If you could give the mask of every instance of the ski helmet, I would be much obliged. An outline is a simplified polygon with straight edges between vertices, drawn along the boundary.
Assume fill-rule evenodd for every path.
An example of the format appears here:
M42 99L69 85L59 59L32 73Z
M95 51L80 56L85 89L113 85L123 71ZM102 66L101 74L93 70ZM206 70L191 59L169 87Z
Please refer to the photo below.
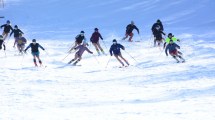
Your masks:
M96 31L98 31L98 28L93 29Z
M172 38L169 42L170 44L174 42L173 41Z
M117 40L115 39L113 39L113 42L117 42Z
M169 32L168 37L173 37L172 33L170 33Z
M32 42L36 42L36 39L33 39Z
M15 24L14 28L18 28L17 24L16 26Z
M134 21L131 21L131 24L134 24Z
M86 33L83 31L79 32L82 33Z
M161 22L158 18L157 23L161 23Z
M10 22L11 21L7 20L7 23L10 24Z

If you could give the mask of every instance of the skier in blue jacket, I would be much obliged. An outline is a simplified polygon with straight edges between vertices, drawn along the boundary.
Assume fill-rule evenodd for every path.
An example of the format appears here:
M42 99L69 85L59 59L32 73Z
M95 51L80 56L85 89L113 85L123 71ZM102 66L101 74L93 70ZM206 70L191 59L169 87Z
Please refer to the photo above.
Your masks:
M120 49L126 50L125 49L123 45L122 47L122 45L117 43L116 39L114 39L113 42L112 47L111 45L109 52L110 50L110 54L111 56L114 55L118 61L122 64L123 67L124 65L124 64L119 58L119 57L124 60L127 65L129 66L129 65L128 61L124 58L123 57L120 51Z
M169 53L177 62L177 63L181 62L177 59L178 56L182 61L183 62L185 62L185 59L181 57L178 53L177 47L179 50L180 48L181 47L172 41L174 40L170 40L170 41L165 50L166 56L168 56L167 50L168 51L169 49Z

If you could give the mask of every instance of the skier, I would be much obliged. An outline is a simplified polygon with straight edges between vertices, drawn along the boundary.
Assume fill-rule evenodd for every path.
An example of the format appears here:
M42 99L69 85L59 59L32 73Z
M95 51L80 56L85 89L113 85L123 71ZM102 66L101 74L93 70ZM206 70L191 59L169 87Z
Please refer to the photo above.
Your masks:
M11 29L13 32L13 29L10 24L10 22L11 21L7 20L6 24L2 25L1 28L5 27L4 28L2 35L4 40L7 38L8 34L8 32L9 34Z
M154 35L154 46L155 48L156 44L157 41L159 47L162 42L163 44L163 40L164 40L162 36L162 34L165 35L165 33L158 28L160 27L157 26L153 33Z
M180 45L179 47L175 42L174 44L173 40L170 40L170 41L165 50L166 56L168 56L167 50L168 51L169 49L169 53L177 62L177 63L181 62L177 59L178 56L182 61L183 62L185 62L185 59L181 57L178 53L177 47L179 49L180 49Z
M154 23L151 29L154 36L154 31L158 29L160 31L164 31L163 25L161 21L159 19L155 22L157 23Z
M23 34L25 34L17 27L19 26L15 25L14 28L10 34L10 37L14 32L14 40L15 38L13 47L15 47L15 46L17 42L18 37L19 38L20 33Z
M24 50L25 52L25 54L29 47L30 48L31 46L31 52L33 57L33 61L36 67L38 66L36 61L36 57L38 59L40 66L42 66L42 62L39 56L40 52L39 54L39 49L37 48L41 48L42 50L46 50L38 43L36 43L36 39L34 39L33 38L32 43L30 43L28 47Z
M25 37L22 37L22 33L19 33L19 37L17 38L16 39L16 40L14 44L17 44L17 48L20 54L24 54L23 53L25 47L25 43L26 45L27 41Z
M179 42L181 41L175 37L174 36L172 33L169 33L168 36L165 41L163 48L165 48L167 43L168 44L170 43L170 39L171 40L174 42L178 41Z
M91 54L92 54L94 53L90 51L86 46L87 46L87 42L85 41L84 40L83 44L78 46L73 49L78 50L75 54L74 60L73 58L72 60L67 63L70 64L73 62L74 62L73 65L75 65L79 62L81 61L82 57L83 54L85 50Z
M2 48L2 44L4 48L4 50L6 50L6 46L4 44L4 39L2 35L0 35L0 51Z
M164 30L162 22L158 19L156 22L156 23L153 24L151 29L152 31L153 37L154 35L154 47L156 45L156 41L158 40L156 40L158 36L157 37L158 33L157 35L158 32L162 32L163 35L165 35L164 31L163 33Z
M124 58L123 57L120 51L120 49L126 50L125 49L125 47L120 44L117 43L116 38L115 40L114 38L113 43L111 46L109 52L110 50L110 53L111 57L114 53L114 55L118 61L122 64L123 67L124 65L124 64L119 58L119 57L124 60L127 65L129 66L129 65L128 61Z
M80 34L79 34L74 38L76 39L74 44L75 44L69 51L70 54L72 50L79 45L81 45L83 40L87 40L86 39L84 35L85 32L83 31L81 31ZM88 44L87 43L87 45L88 45Z
M103 39L101 35L98 31L98 28L93 29L96 31L92 34L92 35L90 39L90 40L94 46L98 54L99 55L100 55L99 48L100 50L104 55L105 53L102 48L99 42L99 38L101 38L103 41Z
M134 25L134 21L131 21L131 24L127 25L126 29L126 33L124 38L121 40L125 40L129 35L130 37L129 38L129 42L132 42L132 39L134 34L132 33L133 29L136 29L139 35L139 29Z

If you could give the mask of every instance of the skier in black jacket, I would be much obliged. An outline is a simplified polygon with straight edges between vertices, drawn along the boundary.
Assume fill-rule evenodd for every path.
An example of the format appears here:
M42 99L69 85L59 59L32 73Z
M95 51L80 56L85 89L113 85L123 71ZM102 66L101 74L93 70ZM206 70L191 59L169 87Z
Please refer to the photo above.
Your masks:
M10 37L13 33L14 35L14 39L15 39L13 47L15 47L15 46L17 42L16 42L19 37L20 34L25 34L17 27L19 26L15 25L14 28L10 34Z
M33 61L36 67L38 66L36 61L36 57L37 58L40 64L40 66L42 66L42 62L39 56L40 53L38 48L42 48L40 49L45 50L39 43L36 43L36 39L34 39L33 38L32 43L30 43L28 47L24 50L26 54L26 52L31 46L31 52L33 56Z
M84 35L85 32L83 31L81 31L80 34L79 34L74 38L76 39L74 44L76 44L68 51L70 52L76 47L82 43L84 39L86 42L86 39ZM88 44L87 45L88 47Z
M13 29L10 24L10 22L11 21L7 20L7 23L1 26L1 28L5 27L4 28L2 35L4 40L5 40L10 32L10 30L14 30Z
M157 28L157 26L159 31L164 31L163 25L161 21L158 19L156 23L154 23L151 29L153 34L154 32Z
M159 26L158 28L157 26L153 33L154 35L154 48L156 45L156 41L158 44L159 47L162 42L163 44L164 38L162 36L162 35L166 35L163 31L159 30Z
M132 33L133 29L136 29L139 35L139 29L135 26L133 21L131 21L131 24L127 25L126 30L125 37L121 40L125 40L129 35L130 37L129 38L129 42L132 42L132 38L134 34Z

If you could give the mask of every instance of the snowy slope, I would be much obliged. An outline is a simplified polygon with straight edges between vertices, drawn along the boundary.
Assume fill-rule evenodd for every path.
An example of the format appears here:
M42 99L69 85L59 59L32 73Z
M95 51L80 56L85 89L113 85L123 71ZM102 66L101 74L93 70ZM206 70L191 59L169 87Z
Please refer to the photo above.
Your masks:
M48 54L41 51L41 57L47 68L34 68L30 53L24 57L20 56L14 56L14 50L12 47L7 53L7 57L2 53L0 74L1 74L0 90L1 92L0 96L1 100L0 119L29 120L62 120L66 119L71 120L75 119L82 120L90 120L94 119L101 120L129 120L134 119L138 120L145 119L155 120L160 119L183 120L188 120L192 119L199 120L205 119L210 120L214 120L215 98L215 80L214 69L215 64L214 59L215 47L213 41L205 42L200 40L196 41L187 38L189 44L182 46L182 51L187 62L178 64L174 60L160 52L159 48L155 48L149 47L149 42L134 43L120 42L126 46L126 52L122 52L125 57L133 65L127 68L116 68L120 64L112 57L107 67L106 66L109 56L95 56L85 53L81 62L81 66L74 67L65 65L73 56L73 54L68 57L64 60L62 60L66 55L65 53L71 44L70 42L64 41L64 44L54 43L51 41L39 41L47 50ZM106 45L110 46L110 42L105 41ZM91 45L90 49L95 52ZM135 58L135 60L130 57L130 55ZM7 43L12 46L11 42Z
M215 100L215 45L214 39L211 39L214 35L212 28L214 18L213 14L209 15L203 13L213 10L214 1L210 0L200 1L189 1L182 0L172 3L169 1L152 0L140 1L136 0L132 1L112 0L108 2L102 2L95 0L90 2L86 0L76 1L72 1L66 0L62 1L56 0L43 1L39 0L35 1L23 0L8 0L5 9L0 10L0 14L7 14L6 19L0 21L2 23L4 20L9 19L23 28L29 44L32 38L36 38L41 45L46 48L46 52L41 50L41 58L46 68L37 68L33 67L32 57L29 50L27 55L23 56L13 56L17 53L16 49L12 48L13 38L7 42L6 58L4 52L0 50L0 120L98 120L184 120L214 120ZM92 55L85 52L79 66L64 66L68 61L74 57L74 53L63 60L72 44L75 36L80 30L85 29L88 39L96 25L98 26L105 39L101 44L107 54L113 39L116 38L119 42L125 46L126 50L122 52L123 56L128 60L131 66L124 68L118 68L119 64L114 57ZM186 63L175 63L174 59L165 56L164 51L153 47L150 33L151 24L157 19L157 16L165 21L165 29L173 32L181 41L179 44L186 60ZM124 35L124 28L130 21L130 19L135 19L137 25L141 26L142 41L130 43L126 41L118 40ZM175 6L173 11L178 13L170 16L158 16L159 10L165 14L170 13L171 6ZM200 31L204 33L200 35L194 35L200 30L196 29L197 23L201 29L205 28L209 31ZM196 17L201 18L191 24L187 21L192 21ZM96 52L91 44L89 47L95 54ZM136 17L144 14L148 18L142 17ZM141 38L137 35L134 40L138 40ZM206 19L212 20L208 22L200 19ZM161 5L164 6L157 10L156 8ZM126 13L129 11L135 12L132 14ZM92 13L99 10L97 15ZM106 64L110 58L109 65ZM182 13L177 12L183 9ZM196 31L189 31L194 28ZM139 9L144 6L145 9ZM152 14L148 12L153 10ZM122 16L126 16L124 20ZM52 11L45 11L48 9ZM172 22L177 19L178 21Z

